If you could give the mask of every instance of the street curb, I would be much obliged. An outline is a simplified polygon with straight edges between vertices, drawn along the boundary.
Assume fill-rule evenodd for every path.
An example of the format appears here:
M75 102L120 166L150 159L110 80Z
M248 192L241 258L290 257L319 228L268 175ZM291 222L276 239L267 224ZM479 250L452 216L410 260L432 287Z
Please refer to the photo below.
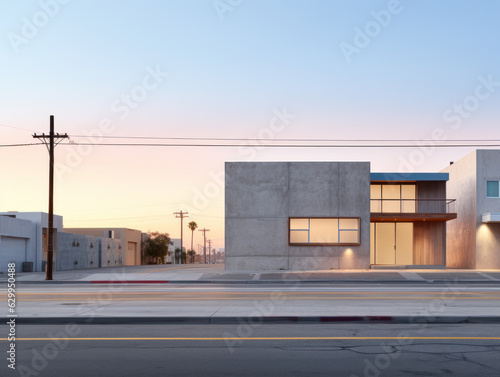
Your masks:
M442 284L450 283L457 284L476 284L499 285L500 280L462 280L446 279L420 280L349 280L342 279L342 280L252 280L170 280L126 280L122 281L118 280L86 281L63 280L61 281L54 280L50 281L29 281L19 280L16 282L18 285L27 284L95 284L99 285L120 284L183 284L231 284L254 285L268 284L269 285L278 284L282 285L301 284L371 284L375 285L380 284ZM6 279L0 283L7 283Z
M67 324L90 325L145 325L149 324L198 325L235 325L246 324L253 326L271 324L319 324L352 323L375 324L409 324L413 325L438 324L500 324L500 316L278 316L272 317L92 317L88 318L84 317L19 317L15 319L16 324L23 325L56 325ZM8 322L4 321L4 326Z

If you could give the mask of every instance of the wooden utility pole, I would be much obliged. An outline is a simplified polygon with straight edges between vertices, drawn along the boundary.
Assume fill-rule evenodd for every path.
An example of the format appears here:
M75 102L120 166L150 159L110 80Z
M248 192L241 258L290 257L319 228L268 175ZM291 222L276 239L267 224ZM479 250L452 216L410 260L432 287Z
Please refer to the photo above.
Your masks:
M190 216L187 216L188 212L183 212L182 210L179 212L175 212L174 215L176 215L176 218L180 218L181 220L181 251L180 260L180 264L182 264L182 260L183 242L183 218L188 217Z
M210 239L208 240L209 246L209 265L211 262L211 255L212 251L211 246L212 241Z
M33 138L41 139L47 147L49 152L49 202L48 225L48 246L47 253L46 276L46 280L52 280L54 247L53 235L54 231L53 226L53 199L54 193L53 189L54 179L54 149L61 139L69 138L67 134L62 135L54 133L54 116L50 114L50 131L49 135L42 134L42 135L33 134Z
M206 264L206 232L211 230L209 229L205 229L205 228L203 229L199 229L200 232L201 230L204 234L204 245L203 252L204 254L203 263Z

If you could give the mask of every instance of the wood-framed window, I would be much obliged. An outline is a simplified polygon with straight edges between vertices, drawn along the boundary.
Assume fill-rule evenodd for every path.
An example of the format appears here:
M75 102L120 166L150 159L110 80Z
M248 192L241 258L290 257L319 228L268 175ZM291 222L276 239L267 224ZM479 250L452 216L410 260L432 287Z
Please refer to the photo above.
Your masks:
M356 245L360 245L360 217L291 217L289 220L289 245L298 246Z

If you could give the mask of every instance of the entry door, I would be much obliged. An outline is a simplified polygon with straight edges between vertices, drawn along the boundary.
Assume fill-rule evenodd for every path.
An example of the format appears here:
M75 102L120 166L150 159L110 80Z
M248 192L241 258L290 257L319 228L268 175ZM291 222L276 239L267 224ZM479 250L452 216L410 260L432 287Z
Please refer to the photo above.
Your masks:
M395 223L376 223L375 226L376 235L375 240L375 264L396 264L396 251L395 238L396 232Z
M374 223L375 239L375 246L374 250L375 256L375 264L385 264L408 265L413 264L413 224L404 222L396 223Z

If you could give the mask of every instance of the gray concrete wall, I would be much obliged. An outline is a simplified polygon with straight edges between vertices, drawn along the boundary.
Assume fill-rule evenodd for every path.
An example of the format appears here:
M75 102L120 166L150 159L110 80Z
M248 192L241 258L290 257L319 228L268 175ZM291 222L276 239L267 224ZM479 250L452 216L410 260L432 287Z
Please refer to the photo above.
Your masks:
M62 232L58 232L56 239L55 251L56 271L88 268L88 253L94 253L94 249L98 248L98 238Z
M500 212L500 198L486 198L486 182L490 180L495 181L500 181L500 150L476 150L477 170L476 197L476 268L481 269L496 269L500 268L500 224L494 223L482 224L482 217L483 213Z
M124 228L64 228L64 231L76 234L108 238L108 231L114 231L114 238L121 241L122 248L124 251L122 257L124 265L141 265L141 231L139 230ZM133 251L125 252L129 249L129 245L132 245L135 244L135 252Z
M55 252L56 270L60 271L65 270L105 267L113 267L123 265L123 254L120 240L75 234L62 232L58 232L56 237Z
M113 267L118 266L125 265L125 248L122 242L119 240L107 238L101 238L101 267Z
M364 162L226 162L225 211L225 231L226 269L269 269L312 270L355 268L370 268L370 237L369 233L370 219L370 163ZM289 217L361 217L361 246L288 246L288 221Z
M476 223L476 152L473 152L465 157L444 169L441 171L449 173L449 180L447 183L447 198L452 199L456 199L455 209L457 213L457 219L453 220L447 222L447 241L446 266L450 268L476 268L476 239L475 235Z

